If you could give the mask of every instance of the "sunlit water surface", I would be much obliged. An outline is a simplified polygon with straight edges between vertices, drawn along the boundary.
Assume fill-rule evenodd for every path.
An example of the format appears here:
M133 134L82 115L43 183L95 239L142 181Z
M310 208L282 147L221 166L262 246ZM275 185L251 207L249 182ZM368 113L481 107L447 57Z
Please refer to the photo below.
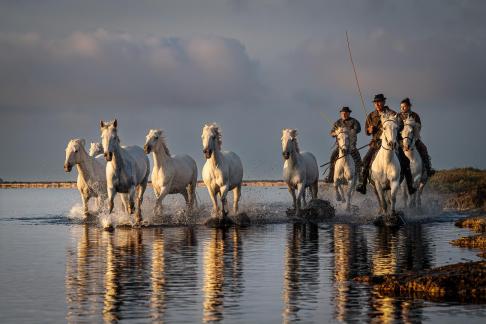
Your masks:
M99 222L85 224L81 221L79 195L76 190L42 189L0 190L0 323L102 322L182 322L189 323L222 321L233 323L327 322L414 322L466 323L484 322L486 311L482 305L463 305L455 303L435 303L414 299L382 297L369 286L352 281L356 275L394 273L410 270L419 270L452 263L478 260L477 251L453 247L448 241L470 232L454 227L452 220L462 216L429 211L424 215L405 214L408 224L395 231L378 228L370 224L374 208L371 197L358 201L361 212L346 216L339 207L335 221L317 225L284 223L291 196L281 188L243 188L242 208L257 225L239 229L216 230L197 225L210 215L206 190L198 188L200 204L196 217L188 220L183 214L183 200L177 196L167 199L163 217L153 217L153 193L148 189L143 211L147 224L181 224L181 218L192 226L156 226L139 229L118 226L113 233L102 230ZM119 211L111 216L106 215L114 225L130 223L131 219ZM429 207L438 203L433 199L427 202Z

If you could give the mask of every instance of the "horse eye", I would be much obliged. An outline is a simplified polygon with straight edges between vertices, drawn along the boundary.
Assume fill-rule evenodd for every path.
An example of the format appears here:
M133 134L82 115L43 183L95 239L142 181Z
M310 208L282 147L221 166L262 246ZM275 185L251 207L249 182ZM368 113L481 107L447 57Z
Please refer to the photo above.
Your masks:
M156 136L154 138L155 140L159 140L157 139L160 137Z

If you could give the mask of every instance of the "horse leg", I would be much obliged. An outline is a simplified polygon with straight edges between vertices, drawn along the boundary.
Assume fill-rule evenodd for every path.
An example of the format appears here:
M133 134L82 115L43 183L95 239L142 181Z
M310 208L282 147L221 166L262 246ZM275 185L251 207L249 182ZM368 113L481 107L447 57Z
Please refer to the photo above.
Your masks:
M378 202L380 206L380 214L384 214L386 210L385 200L384 198L383 191L380 185L378 185L375 183L376 188L375 189L375 194L376 192Z
M181 194L184 198L186 205L186 210L189 210L190 208L190 200L189 196L190 196L189 192L189 188L187 186L186 189L181 192Z
M392 181L390 184L390 195L391 213L394 214L395 214L396 210L395 211L396 203L396 198L399 188L399 182L398 180L396 181Z
M116 194L116 190L113 188L108 188L107 190L108 196L109 214L111 214L113 210L114 206L114 198Z
M342 198L340 194L340 190L339 186L340 188L339 180L340 179L336 178L334 180L334 186L336 198L336 201L340 202L341 200L342 202Z
M89 195L86 193L82 193L81 195L83 206L83 212L84 218L87 218L89 215L88 203L89 201Z
M318 189L318 180L316 180L312 185L311 187L312 199L317 199Z
M120 194L122 206L123 211L129 213L129 206L128 195L124 193Z
M348 180L347 199L346 211L348 211L349 212L351 208L351 200L353 192L356 182L356 177L354 176L349 179Z
M233 189L233 206L234 214L237 215L239 207L238 204L239 204L239 200L241 196L241 184L239 185Z
M225 185L221 187L220 188L220 194L222 206L222 217L224 218L227 216L228 212L227 203L227 199L228 187L229 186Z
M214 189L208 187L208 191L213 205L213 212L215 215L215 217L218 217L219 213L219 208L216 196L216 191L215 193Z
M303 183L299 183L297 186L297 190L296 205L296 211L295 215L298 216L300 215L301 203L303 196L305 193L305 187Z
M135 187L133 186L131 186L128 193L129 201L129 214L133 214L135 210Z
M296 201L296 198L295 189L290 187L289 185L288 190L292 197L293 201L293 207L295 211L297 207Z
M162 208L162 202L165 197L168 193L168 187L162 187L161 186L160 191L157 197L154 209L154 216L155 214L155 210L160 211Z
M303 207L306 207L307 206L306 197L307 188L305 187L304 186L302 197L303 203Z

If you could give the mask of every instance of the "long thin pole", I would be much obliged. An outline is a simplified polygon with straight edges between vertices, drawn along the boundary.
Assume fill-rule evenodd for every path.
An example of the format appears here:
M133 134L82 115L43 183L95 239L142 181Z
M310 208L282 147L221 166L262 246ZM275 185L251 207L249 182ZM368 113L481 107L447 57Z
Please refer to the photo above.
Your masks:
M361 101L362 107L366 117L368 116L368 113L365 107L365 106L362 94L359 83L355 66L352 56L351 51L349 39L347 30L346 32L346 37L348 49L350 60L352 64L356 82L357 86Z
M322 167L323 167L332 163L332 161L330 161L321 165L319 166ZM356 149L358 150L358 151L370 145L368 144L362 146ZM336 159L338 159L342 158L345 156L341 156Z

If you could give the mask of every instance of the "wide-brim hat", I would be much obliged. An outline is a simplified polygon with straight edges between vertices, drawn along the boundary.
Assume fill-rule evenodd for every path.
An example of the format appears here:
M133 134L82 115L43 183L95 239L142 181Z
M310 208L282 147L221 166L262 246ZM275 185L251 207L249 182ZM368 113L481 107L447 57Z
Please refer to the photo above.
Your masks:
M344 106L343 106L340 111L341 112L346 112L350 113L353 111L348 108L350 107Z
M375 94L373 101L374 102L382 101L386 101L386 97L382 94L381 93L376 95Z

